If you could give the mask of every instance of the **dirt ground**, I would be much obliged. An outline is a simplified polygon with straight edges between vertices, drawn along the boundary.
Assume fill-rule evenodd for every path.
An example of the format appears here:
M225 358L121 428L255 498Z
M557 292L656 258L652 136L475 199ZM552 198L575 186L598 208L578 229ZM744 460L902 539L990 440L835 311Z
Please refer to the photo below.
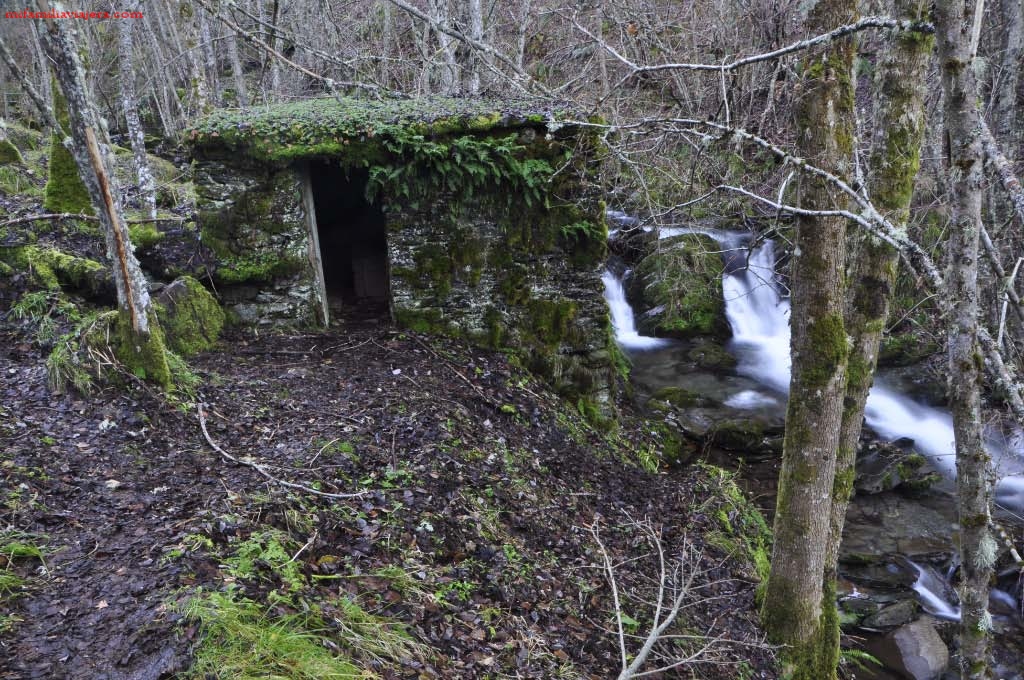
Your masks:
M637 522L650 521L670 558L685 553L687 573L695 574L687 595L673 658L696 652L709 638L718 638L695 661L654 677L774 679L772 655L760 643L754 603L755 577L733 530L743 512L722 493L722 481L697 468L650 473L636 461L654 440L628 413L614 434L601 434L502 355L379 326L322 334L236 334L189 362L200 381L194 393L166 398L135 382L89 395L55 394L47 386L45 356L19 326L0 326L0 529L41 545L43 558L0 556L0 568L25 580L0 598L0 678L157 679L187 674L207 631L184 612L191 597L227 591L264 605L270 617L312 609L327 622L339 620L329 603L348 602L405 630L419 651L388 660L374 657L336 626L324 636L329 646L380 678L609 678L620 663L609 587L594 526L616 570L623 599L649 595L658 564ZM642 633L652 613L633 602L625 632ZM209 437L223 452L213 449L200 428L196 403L204 403ZM245 545L266 551L240 566ZM272 546L282 546L291 559L274 561Z

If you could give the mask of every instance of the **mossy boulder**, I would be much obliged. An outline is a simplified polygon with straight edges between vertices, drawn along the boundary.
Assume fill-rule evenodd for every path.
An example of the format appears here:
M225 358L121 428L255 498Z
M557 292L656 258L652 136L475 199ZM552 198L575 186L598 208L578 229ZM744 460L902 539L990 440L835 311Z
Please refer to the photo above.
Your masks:
M79 174L77 165L71 153L64 145L59 135L52 134L50 144L49 173L45 190L43 206L46 211L54 213L75 213L94 214L90 196ZM64 130L70 130L66 101L55 83L53 87L54 99L54 109Z
M665 402L678 407L696 406L701 400L700 395L695 392L679 387L665 387L656 391L651 397L651 401Z
M180 355L187 356L209 349L214 346L225 323L225 314L211 293L198 281L192 277L184 276L177 279L161 291L157 297L157 312L165 334L167 346Z
M641 333L680 338L710 336L724 340L729 337L722 286L723 262L718 252L720 248L711 237L701 234L684 234L659 241L657 250L643 259L637 269L638 293L648 311L639 318L638 325Z
M712 436L712 440L714 444L724 449L741 452L753 452L762 450L765 446L767 433L765 424L756 420L732 419L727 419L716 424Z
M24 160L20 152L14 144L9 139L0 139L0 165L17 164L23 164Z
M699 367L707 369L729 369L735 367L737 363L736 358L731 354L720 344L710 340L700 342L687 352L687 357Z

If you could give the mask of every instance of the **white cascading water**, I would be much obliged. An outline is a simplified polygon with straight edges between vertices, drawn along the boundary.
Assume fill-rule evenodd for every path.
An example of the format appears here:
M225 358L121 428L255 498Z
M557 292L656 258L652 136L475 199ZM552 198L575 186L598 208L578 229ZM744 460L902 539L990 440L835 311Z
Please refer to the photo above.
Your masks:
M747 268L725 273L723 280L726 314L733 331L733 348L738 358L738 371L779 392L788 393L791 364L789 350L790 337L788 300L780 295L774 276L775 260L774 245L769 240L749 254ZM890 441L902 438L912 439L916 450L929 458L936 469L951 480L955 475L954 434L951 416L948 412L921 404L889 388L883 379L876 379L868 398L865 410L865 422L879 437ZM1005 474L996 487L997 501L1004 507L1018 513L1024 510L1024 477L1008 473L1019 471L1020 459L1001 444L992 441L990 445ZM750 397L742 394L728 403L740 408Z
M662 347L669 343L666 339L640 335L636 328L633 310L627 300L622 282L610 271L606 271L601 278L605 288L605 296L608 303L614 329L616 340L623 348L631 350L642 350Z
M718 239L732 266L727 266L723 282L726 315L733 332L731 347L738 360L737 371L756 380L777 395L787 395L790 381L790 355L789 300L780 294L775 275L775 253L773 241L766 241L752 251L746 251L749 234L675 228L669 235L699 230ZM951 479L955 476L954 437L951 416L945 411L920 404L886 386L883 380L876 380L867 400L865 422L882 438L892 440L906 437L913 440L916 450L930 458L937 469ZM669 343L664 339L642 336L637 332L632 309L626 299L621 280L608 270L603 278L617 340L624 348L631 350L655 349ZM1004 508L1024 514L1024 476L1020 475L1022 463L1018 453L1001 444L994 446L997 460L1002 456L1002 477L996 489L996 499ZM772 395L745 389L727 399L726 405L736 408L756 408L777 402Z
M767 388L766 392L747 389L730 396L725 403L733 408L752 409L779 403L772 394L784 397L789 390L791 362L790 355L789 299L781 294L775 275L776 255L773 241L766 241L752 251L748 251L749 235L700 229L674 228L661 230L660 238L696 231L710 235L720 243L728 263L722 280L726 315L732 330L731 348L737 359L737 371L755 380ZM880 438L891 440L911 438L915 449L929 458L935 467L949 479L955 478L954 434L951 416L945 411L920 404L888 387L883 380L876 379L865 408L865 421ZM637 332L633 311L626 298L622 283L610 270L602 277L618 343L628 350L656 349L670 343L664 339L642 336ZM1024 465L1020 453L1024 448L1020 442L999 442L992 440L988 445L1001 463L1003 477L997 486L996 497L1001 506L1017 513L1024 513ZM950 602L945 580L931 568L907 561L917 572L913 586L927 611L940 618L958 621L961 610ZM1006 598L1012 611L1017 600L1003 591L993 590L993 598Z

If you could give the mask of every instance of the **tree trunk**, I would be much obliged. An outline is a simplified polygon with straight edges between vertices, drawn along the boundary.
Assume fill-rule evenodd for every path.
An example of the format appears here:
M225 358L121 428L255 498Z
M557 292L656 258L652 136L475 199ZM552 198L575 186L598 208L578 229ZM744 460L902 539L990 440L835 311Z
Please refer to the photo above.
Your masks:
M484 26L482 0L468 0L468 10L470 33L470 38L479 43L484 41ZM481 83L482 57L479 51L470 47L468 61L468 95L475 96L479 94Z
M774 642L788 645L783 653L788 672L794 680L825 680L835 677L838 660L839 633L833 585L825 574L827 546L831 530L833 489L846 383L847 339L844 324L844 266L846 227L844 218L802 218L798 221L792 265L791 352L793 364L774 530L774 548L763 611L765 626ZM801 156L844 177L849 174L854 132L853 41L848 39L812 51L805 57L800 102L796 112ZM818 0L807 21L812 35L854 21L857 4L850 0ZM804 177L800 189L800 205L812 209L831 209L838 206L830 187L815 178Z
M974 64L975 54L971 49L973 33L971 19L980 0L940 0L936 4L937 37L945 102L944 116L950 181L952 215L947 246L948 265L946 296L954 305L947 319L949 375L949 398L956 442L957 496L960 530L961 579L958 588L961 600L960 653L963 677L976 680L988 677L988 649L991 618L987 611L989 582L997 548L990 532L991 487L993 483L991 462L983 447L980 413L981 354L978 337L978 258L981 221L983 174L982 120L978 106L979 90Z
M132 60L133 52L132 28L135 22L129 21L118 21L119 40L118 44L121 73L120 81L123 107L134 160L137 180L141 196L149 217L156 219L156 190L154 178L148 160L140 118L134 77L135 71ZM128 2L125 7L129 11L138 11L138 2Z
M164 386L171 384L164 346L143 275L132 250L126 226L115 198L119 194L111 168L108 146L101 143L103 133L97 124L97 116L86 88L86 81L75 41L68 28L73 23L47 18L43 39L43 48L52 65L56 77L67 101L72 140L69 145L98 215L106 237L108 256L113 268L120 314L119 329L121 337L118 355L132 370ZM66 11L61 2L35 1L39 12Z
M1002 58L998 85L993 98L993 133L1006 147L1011 155L1016 153L1021 132L1015 127L1018 119L1017 97L1020 80L1020 72L1024 58L1024 0L1003 0L1001 4L1002 21L1006 38L1006 43Z
M879 348L893 295L898 263L898 252L893 248L860 229L850 232L848 278L851 288L846 307L846 330L851 339L846 394L838 452L827 568L827 573L835 575L845 516L853 488L855 465L867 397L873 381ZM930 35L916 31L895 33L879 66L877 83L879 90L875 126L881 139L877 141L869 163L869 193L877 209L898 226L906 225L915 180L920 164L920 153L924 127L923 103L926 92L926 72L934 40ZM917 0L895 0L892 16L914 20L922 19Z
M459 78L459 70L456 55L456 43L454 38L443 31L435 30L434 32L437 37L442 62L438 72L438 88L441 94L451 95L457 93ZM435 23L442 26L449 26L451 17L449 0L429 0L429 17Z

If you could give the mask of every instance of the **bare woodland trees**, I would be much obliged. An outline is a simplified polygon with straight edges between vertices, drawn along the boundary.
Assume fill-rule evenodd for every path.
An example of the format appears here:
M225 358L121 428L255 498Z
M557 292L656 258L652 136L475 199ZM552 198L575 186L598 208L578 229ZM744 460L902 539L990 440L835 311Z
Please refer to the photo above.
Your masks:
M70 148L100 220L106 240L108 258L113 268L119 308L120 353L126 364L159 384L170 385L170 376L159 326L153 310L145 280L131 247L127 229L122 216L104 132L98 125L97 115L86 87L86 82L75 41L67 26L58 20L48 19L44 34L43 49L54 66L54 74L67 101L71 136ZM37 0L36 5L40 12L63 11L61 3Z
M980 407L981 366L978 333L979 314L978 283L979 238L982 226L983 126L977 100L979 91L974 68L977 42L973 37L979 19L972 20L977 3L942 1L936 4L939 53L945 102L945 124L952 211L947 256L949 260L947 291L954 303L947 321L950 405L955 431L957 471L957 497L960 521L959 545L962 562L960 649L965 676L973 680L988 677L988 646L991 621L988 611L988 586L996 556L996 544L990 533L993 476L991 462L983 443Z
M488 3L477 0L359 0L345 4L309 0L155 0L144 4L144 20L118 25L116 46L102 32L85 35L92 53L117 48L121 65L136 64L137 78L100 70L93 75L103 100L120 103L106 114L113 125L123 117L137 165L142 203L153 214L152 177L146 173L142 129L172 137L192 118L218 103L239 106L349 90L382 97L397 93L491 94L534 92L570 99L611 119L605 129L615 160L613 183L657 214L684 215L701 183L718 199L715 210L798 217L793 268L793 378L765 620L777 639L789 644L796 677L818 680L834 675L837 641L831 587L861 425L900 257L941 297L935 304L947 319L951 397L956 425L964 565L962 649L971 677L983 677L986 652L986 587L991 562L989 462L981 446L980 389L986 367L997 375L1011 408L1020 416L1024 408L1012 371L1024 318L1009 319L1000 345L979 328L978 275L985 157L1016 200L1005 213L1024 213L1024 198L1013 171L1021 156L1021 55L1024 50L1024 2L1000 0L988 71L975 68L981 0L960 5L944 0L936 6L945 107L923 107L933 40L920 2L895 0L894 17L857 18L850 0L820 0L805 21L799 1L753 2L741 16L729 4L707 0L688 3L618 0L576 7L540 0ZM150 315L104 160L100 132L70 38L52 21L43 41L72 108L74 149L108 236L111 259L119 268L119 301L137 338L145 338ZM951 264L944 276L909 233L914 180L919 173L948 174L952 212L945 248ZM856 35L865 30L890 30L877 78L870 152L862 147L854 126ZM949 169L919 161L922 130L944 126ZM23 73L44 110L49 72L40 58L20 70L7 55L9 79ZM999 246L986 239L993 275L1019 310L1018 284L1008 281L1017 255L1004 267ZM13 36L9 21L4 38L28 55L39 49L29 30ZM976 102L984 92L990 94L991 136ZM792 171L800 179L796 198L778 189ZM862 185L853 164L857 153L866 160ZM1012 244L1019 225L993 235ZM754 172L759 153L774 161Z
M847 342L844 318L845 292L844 280L846 220L841 217L805 216L798 218L792 266L791 352L793 361L782 467L780 472L771 569L764 602L764 618L770 637L786 646L793 678L820 680L835 676L839 645L834 583L826 583L826 549L830 540L833 492L846 386ZM804 62L804 75L797 105L797 143L802 153L810 162L846 177L852 168L854 125L853 42L844 40L810 51ZM819 0L807 21L817 34L855 20L856 4L847 0ZM800 185L800 204L810 209L829 210L843 201L821 177L804 176Z

